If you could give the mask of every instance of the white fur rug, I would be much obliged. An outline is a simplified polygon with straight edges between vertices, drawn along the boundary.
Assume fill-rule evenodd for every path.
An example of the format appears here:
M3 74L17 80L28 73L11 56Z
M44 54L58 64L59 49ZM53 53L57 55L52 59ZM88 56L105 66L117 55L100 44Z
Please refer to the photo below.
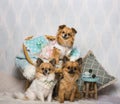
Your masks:
M63 103L68 104L120 104L120 98L114 97L104 96L100 96L98 100L90 99L83 99L78 101L72 102L66 101ZM1 93L0 96L0 104L5 104L9 103L10 104L57 104L60 102L56 101L52 101L51 103L49 102L42 103L41 101L37 100L34 101L30 100L32 101L27 100L27 101L16 99L14 99L12 95L9 93Z
M41 102L37 100L35 101L27 101L16 99L13 98L13 94L16 92L23 92L24 86L24 80L19 80L15 78L12 76L7 75L1 72L0 73L0 104L44 104ZM77 101L76 101L72 103L68 101L65 101L65 104L120 104L120 99L119 97L115 97L108 95L102 95L105 94L104 92L103 94L98 96L98 100L90 99L84 99ZM48 104L58 104L60 102L56 101L52 101L54 102L49 103ZM47 103L46 101L45 104Z

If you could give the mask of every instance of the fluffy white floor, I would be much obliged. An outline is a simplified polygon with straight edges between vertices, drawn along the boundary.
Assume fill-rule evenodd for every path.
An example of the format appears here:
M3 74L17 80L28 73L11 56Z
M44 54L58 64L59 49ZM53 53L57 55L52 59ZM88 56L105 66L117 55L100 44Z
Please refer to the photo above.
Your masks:
M28 100L26 101L24 100L14 99L12 95L9 93L1 93L0 96L0 104L8 104L6 103L11 104L58 104L59 102L58 101L46 102L42 103L41 101L37 100L34 101L30 100L32 101ZM120 104L120 98L114 97L104 96L100 96L98 100L90 99L82 99L78 101L72 102L66 101L63 103L68 104Z
M44 102L46 103L43 103L37 100L35 101L27 101L16 99L14 99L12 95L14 94L12 93L19 92L23 92L24 86L24 80L19 80L13 77L0 72L0 104L56 104L60 103L58 101L54 101L50 103ZM65 104L120 104L120 99L119 97L115 97L108 95L103 95L105 94L104 92L98 96L98 100L90 99L84 99L77 101L76 101L72 103L68 101L65 101Z

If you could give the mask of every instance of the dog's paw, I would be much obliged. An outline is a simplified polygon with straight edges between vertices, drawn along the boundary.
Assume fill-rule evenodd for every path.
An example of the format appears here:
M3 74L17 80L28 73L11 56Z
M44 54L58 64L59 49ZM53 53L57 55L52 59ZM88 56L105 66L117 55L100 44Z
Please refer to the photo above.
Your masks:
M26 37L25 40L29 40L33 38L33 36L28 36L30 37Z
M13 97L16 99L24 99L24 94L20 92L17 92L13 94Z
M53 41L57 38L55 36L45 35L48 40Z

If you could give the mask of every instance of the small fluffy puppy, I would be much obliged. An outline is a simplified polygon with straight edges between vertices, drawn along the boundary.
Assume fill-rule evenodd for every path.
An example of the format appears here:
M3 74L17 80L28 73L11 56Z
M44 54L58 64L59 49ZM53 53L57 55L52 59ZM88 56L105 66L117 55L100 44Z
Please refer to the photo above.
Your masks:
M55 63L56 63L54 59L50 61L48 62L50 63L44 62L39 58L37 60L36 76L35 80L33 80L32 84L30 86L25 93L26 94L23 94L19 93L21 94L16 93L15 95L15 99L16 98L27 100L33 100L37 98L43 102L44 102L46 98L48 102L51 102L52 98L52 95L53 89L56 83L55 76L55 67L54 69Z
M53 40L55 39L56 42L53 48L52 54L51 57L55 59L56 59L57 64L59 62L59 58L60 59L64 58L62 57L66 55L67 57L69 55L72 49L74 42L75 34L78 32L73 28L68 27L65 25L60 25L58 29L58 31L56 37L54 37L54 38L50 36L45 36L48 38L46 39Z
M59 86L58 99L60 103L64 103L64 100L71 100L69 101L73 102L75 98L80 98L80 94L78 90L78 86L76 82L79 78L80 77L82 62L82 58L77 59L79 60L73 61L68 61L70 60L66 57L64 57L63 60L64 63L63 68L63 79L61 79Z

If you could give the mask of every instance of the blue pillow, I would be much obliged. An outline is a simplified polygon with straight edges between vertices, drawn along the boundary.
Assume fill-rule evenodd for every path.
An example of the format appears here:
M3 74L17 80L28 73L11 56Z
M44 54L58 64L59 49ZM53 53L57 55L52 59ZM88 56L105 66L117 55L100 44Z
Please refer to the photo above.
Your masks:
M38 36L40 37L33 38L29 40L25 40L24 43L24 44L27 48L27 50L29 50L31 54L36 54L40 52L41 52L42 48L46 46L48 43L49 45L49 42L46 38L45 36Z

